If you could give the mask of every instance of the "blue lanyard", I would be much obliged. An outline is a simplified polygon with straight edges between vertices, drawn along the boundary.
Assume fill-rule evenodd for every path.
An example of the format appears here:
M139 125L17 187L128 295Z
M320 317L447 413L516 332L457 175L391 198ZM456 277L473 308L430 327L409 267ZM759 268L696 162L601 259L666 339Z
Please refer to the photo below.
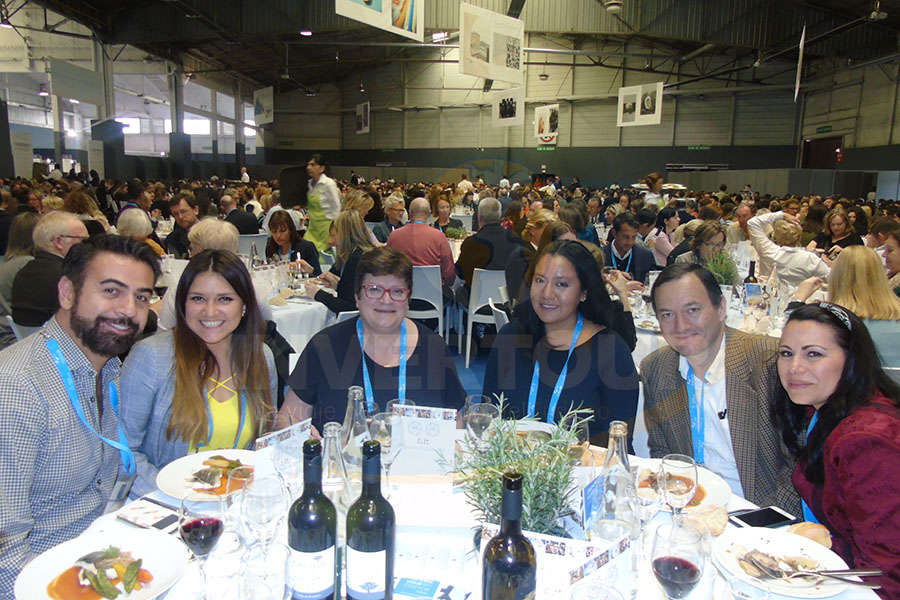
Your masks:
M245 391L242 389L240 396L241 403L239 424L232 449L236 449L238 445L245 424L246 408L246 398ZM207 396L207 401L206 406L209 428L208 438L206 442L197 444L198 449L209 445L213 436L214 430L214 423L209 405L210 402L215 401Z
M575 328L573 332L566 360L555 384L548 407L547 414L547 422L554 425L557 404L564 386L567 375L568 363L573 352L582 330L584 321L583 316L579 313ZM539 384L539 363L536 358L531 382L528 401L528 410L527 417L535 417L537 393Z
M366 362L362 321L358 318L357 323L357 334L361 352L361 357L363 376L364 389L366 397L367 407L368 414L374 414L375 410L375 405L371 382ZM406 355L407 343L407 332L404 318L401 324L401 329L398 386L398 398L401 405L405 404L406 388L406 377L407 359Z
M629 272L630 267L633 255L633 249L628 252L628 260L624 269L623 272ZM613 259L614 267L620 270L618 266L620 260L615 256L615 252L613 247L611 246L610 251L611 249L611 255Z
M686 385L688 396L692 435L695 461L699 464L703 464L704 460L705 430L704 408L703 404L704 400L704 384L701 379L701 389L700 402L698 403L696 399L696 382L693 371L692 366L689 365Z
M819 523L819 521L814 514L810 507L805 500L801 499L803 516L804 521ZM807 440L817 421L818 417L818 412L816 411L811 419L807 428L806 437Z
M88 423L79 399L73 375L65 359L58 341L52 338L46 340L45 344L55 363L75 413L87 429L105 443L119 450L124 468L127 474L132 475L137 471L133 453L128 444L124 431L118 418L118 391L113 381L108 383L108 392L111 406L116 417L118 432L118 441L111 440L101 435ZM100 397L99 402L104 401Z

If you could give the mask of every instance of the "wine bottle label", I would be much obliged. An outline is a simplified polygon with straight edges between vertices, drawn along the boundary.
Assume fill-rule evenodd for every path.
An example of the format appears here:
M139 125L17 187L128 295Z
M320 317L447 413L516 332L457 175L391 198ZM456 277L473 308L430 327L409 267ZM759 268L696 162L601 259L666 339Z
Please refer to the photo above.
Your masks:
M381 600L385 594L385 583L387 563L386 551L370 552L364 552L353 549L347 546L347 559L346 578L348 594L357 600Z
M289 582L292 592L292 600L320 600L333 594L335 575L335 547L334 546L319 552L302 552L291 548L289 562Z

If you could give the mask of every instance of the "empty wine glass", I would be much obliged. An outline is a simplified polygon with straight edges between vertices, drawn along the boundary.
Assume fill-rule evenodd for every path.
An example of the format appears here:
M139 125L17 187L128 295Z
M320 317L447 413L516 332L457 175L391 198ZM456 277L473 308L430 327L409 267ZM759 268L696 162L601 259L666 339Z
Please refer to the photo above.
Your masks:
M288 508L288 497L287 492L279 479L275 477L262 477L253 480L248 487L244 490L241 502L241 514L244 522L265 552L272 543L281 520L285 518Z
M630 468L634 478L635 496L635 504L634 508L636 521L631 533L632 547L632 570L637 572L641 561L645 559L645 548L644 539L648 524L660 509L660 493L656 486L650 487L646 485L642 488L640 484L647 484L641 476L642 468L637 465Z
M202 594L201 598L206 599L207 583L206 560L218 542L225 529L225 525L218 504L200 501L208 499L197 494L187 494L181 501L179 511L179 531L180 537L197 559L201 576Z
M405 399L402 403L399 399L393 399L388 401L384 412L389 413L393 413L393 406L403 406L412 407L417 406L415 402L409 399Z
M392 433L393 421L395 417L393 413L384 412L374 415L369 423L369 432L372 440L379 442L381 447L381 460L385 476L384 487L386 497L388 497L391 489L390 482L390 470L394 457L391 446L392 442Z
M474 439L479 449L485 448L487 444L484 438L485 433L495 419L499 418L500 414L498 407L492 404L487 403L471 404L464 416L464 422L466 430L471 439Z
M301 454L302 450L299 438L292 436L277 443L274 448L274 452L273 461L276 471L281 477L290 494L291 499L295 498L301 490L302 484L302 465Z
M466 396L462 410L458 412L457 416L458 420L458 428L465 428L464 417L468 412L471 406L481 404L492 404L491 400L488 396L479 394L474 394Z
M288 582L290 565L290 549L282 543L278 542L273 544L267 550L257 547L251 548L246 556L245 562L246 566L242 580L243 598L257 600L291 600L292 592Z
M652 571L669 600L679 600L688 596L702 578L706 560L707 549L704 533L690 521L662 525L655 531L652 550Z
M664 456L660 464L658 483L666 502L672 509L675 522L679 523L683 520L682 509L689 504L696 494L698 476L696 463L692 457L680 454L670 454Z

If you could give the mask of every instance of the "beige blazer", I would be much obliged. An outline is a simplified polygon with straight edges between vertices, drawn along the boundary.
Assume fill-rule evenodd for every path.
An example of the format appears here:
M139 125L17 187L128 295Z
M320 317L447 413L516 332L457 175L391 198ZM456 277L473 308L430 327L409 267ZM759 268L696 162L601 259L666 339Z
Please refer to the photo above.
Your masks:
M777 375L775 361L777 339L749 334L726 327L725 365L727 414L737 468L746 499L761 506L777 505L797 516L801 515L799 496L792 485L791 476L795 463L770 418ZM694 456L686 384L679 371L679 354L668 345L657 350L642 361L640 370L644 388L645 409L644 416L649 436L649 449L652 457L661 457L672 452Z

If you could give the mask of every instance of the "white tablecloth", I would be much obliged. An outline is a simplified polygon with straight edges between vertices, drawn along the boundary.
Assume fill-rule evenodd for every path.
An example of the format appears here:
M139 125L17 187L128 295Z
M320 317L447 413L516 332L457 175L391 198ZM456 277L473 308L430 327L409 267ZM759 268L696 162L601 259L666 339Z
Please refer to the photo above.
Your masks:
M327 325L329 317L329 311L325 305L314 300L304 301L291 300L284 306L271 306L272 314L279 332L291 345L297 354L301 353L310 339Z

